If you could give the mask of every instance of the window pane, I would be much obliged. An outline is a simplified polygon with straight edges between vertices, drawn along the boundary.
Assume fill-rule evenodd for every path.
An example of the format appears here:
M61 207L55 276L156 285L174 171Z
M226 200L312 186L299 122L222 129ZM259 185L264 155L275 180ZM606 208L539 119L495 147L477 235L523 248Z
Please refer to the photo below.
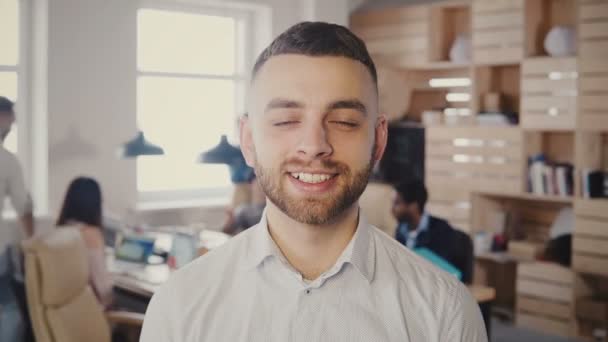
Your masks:
M17 130L17 126L15 123L12 128L8 135L5 139L3 145L7 150L15 154L17 153L17 139L18 135Z
M235 45L236 37L235 22L233 18L146 9L138 12L138 70L145 71L209 74L218 75L230 75L235 73Z
M13 101L16 101L17 97L18 88L17 77L17 72L0 72L0 95L8 98Z
M8 98L13 101L16 101L17 97L17 87L18 89L17 72L0 72L0 96L4 96ZM9 135L5 139L4 144L3 144L5 148L14 153L18 152L17 151L17 128L15 123Z
M197 164L196 159L199 153L216 145L222 134L233 135L235 128L235 82L230 80L194 79L155 77L139 77L138 82L138 123L150 141L164 148L165 156L138 159L138 190L143 191L154 191L229 186L229 177L227 168L223 166L214 166Z
M17 65L18 57L18 49L19 21L18 0L0 0L0 41L2 45L0 49L0 65Z

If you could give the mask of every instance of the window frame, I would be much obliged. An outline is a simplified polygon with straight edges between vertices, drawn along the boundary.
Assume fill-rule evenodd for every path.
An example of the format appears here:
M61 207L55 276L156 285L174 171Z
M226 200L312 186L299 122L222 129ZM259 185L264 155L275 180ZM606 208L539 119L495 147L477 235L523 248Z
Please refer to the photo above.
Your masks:
M34 165L33 156L33 152L34 144L32 132L33 128L32 121L31 96L30 92L32 83L30 72L32 61L31 55L32 33L32 5L31 0L16 0L18 8L18 34L17 43L18 55L16 66L0 65L0 71L5 72L14 72L17 77L17 99L15 103L14 109L16 120L18 126L17 145L16 155L21 165L25 183L31 195L37 198L37 191L33 188L35 184L33 178L32 165ZM16 213L10 204L10 201L6 198L1 200L5 200L4 210L0 215L9 219L17 217ZM47 203L41 203L41 205L35 207L38 214L44 214Z
M231 17L235 19L236 25L236 61L235 73L231 75L219 75L196 73L184 73L149 71L141 71L136 61L136 83L142 77L166 77L200 79L229 80L235 81L235 106L237 113L245 110L246 92L248 77L249 64L253 57L254 27L255 8L238 4L227 4L215 5L194 1L179 3L171 1L159 1L150 0L141 2L137 12L137 20L141 10L155 10L193 14ZM138 207L144 208L151 207L173 207L178 206L183 207L205 205L218 205L230 203L232 186L225 187L213 187L152 191L143 191L137 188L137 199ZM136 165L136 180L139 176L140 168ZM238 133L237 136L230 136L229 139L235 141L238 137ZM195 166L194 155L192 164ZM234 118L236 123L238 113Z

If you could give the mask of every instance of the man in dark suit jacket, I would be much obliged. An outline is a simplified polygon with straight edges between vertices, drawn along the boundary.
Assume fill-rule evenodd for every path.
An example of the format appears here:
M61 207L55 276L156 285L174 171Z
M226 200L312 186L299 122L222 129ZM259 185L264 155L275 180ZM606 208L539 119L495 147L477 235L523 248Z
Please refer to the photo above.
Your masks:
M462 281L467 284L472 282L473 258L473 251L471 239L467 234L452 228L448 222L442 219L430 215L424 210L429 195L424 185L419 179L396 185L397 196L394 201L392 211L398 222L395 238L410 249L425 247L446 260L462 272Z

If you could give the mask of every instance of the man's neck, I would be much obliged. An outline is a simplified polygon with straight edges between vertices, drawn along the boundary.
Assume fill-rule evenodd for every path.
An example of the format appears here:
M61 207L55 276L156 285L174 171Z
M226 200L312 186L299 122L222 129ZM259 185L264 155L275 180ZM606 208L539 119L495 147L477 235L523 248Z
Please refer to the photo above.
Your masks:
M333 266L353 237L358 225L358 204L354 205L343 213L340 218L329 224L321 226L308 225L295 221L284 213L269 200L266 211L269 233L289 263L308 280L314 280Z
M409 231L416 231L418 228L423 217L424 213L422 213L413 218L414 219L410 222L408 222L408 227Z

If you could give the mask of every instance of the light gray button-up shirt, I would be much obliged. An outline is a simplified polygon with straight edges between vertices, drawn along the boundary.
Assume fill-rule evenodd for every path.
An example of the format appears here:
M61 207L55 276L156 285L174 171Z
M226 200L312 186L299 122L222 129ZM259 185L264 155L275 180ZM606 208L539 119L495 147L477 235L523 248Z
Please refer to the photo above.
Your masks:
M140 341L186 342L193 341L262 341L293 342L326 341L330 342L423 341L487 341L485 328L478 306L468 289L452 276L440 270L405 248L392 238L370 225L361 216L355 235L333 267L314 281L306 281L286 260L270 236L264 215L260 223L233 238L226 244L208 253L180 270L155 294L148 308Z

